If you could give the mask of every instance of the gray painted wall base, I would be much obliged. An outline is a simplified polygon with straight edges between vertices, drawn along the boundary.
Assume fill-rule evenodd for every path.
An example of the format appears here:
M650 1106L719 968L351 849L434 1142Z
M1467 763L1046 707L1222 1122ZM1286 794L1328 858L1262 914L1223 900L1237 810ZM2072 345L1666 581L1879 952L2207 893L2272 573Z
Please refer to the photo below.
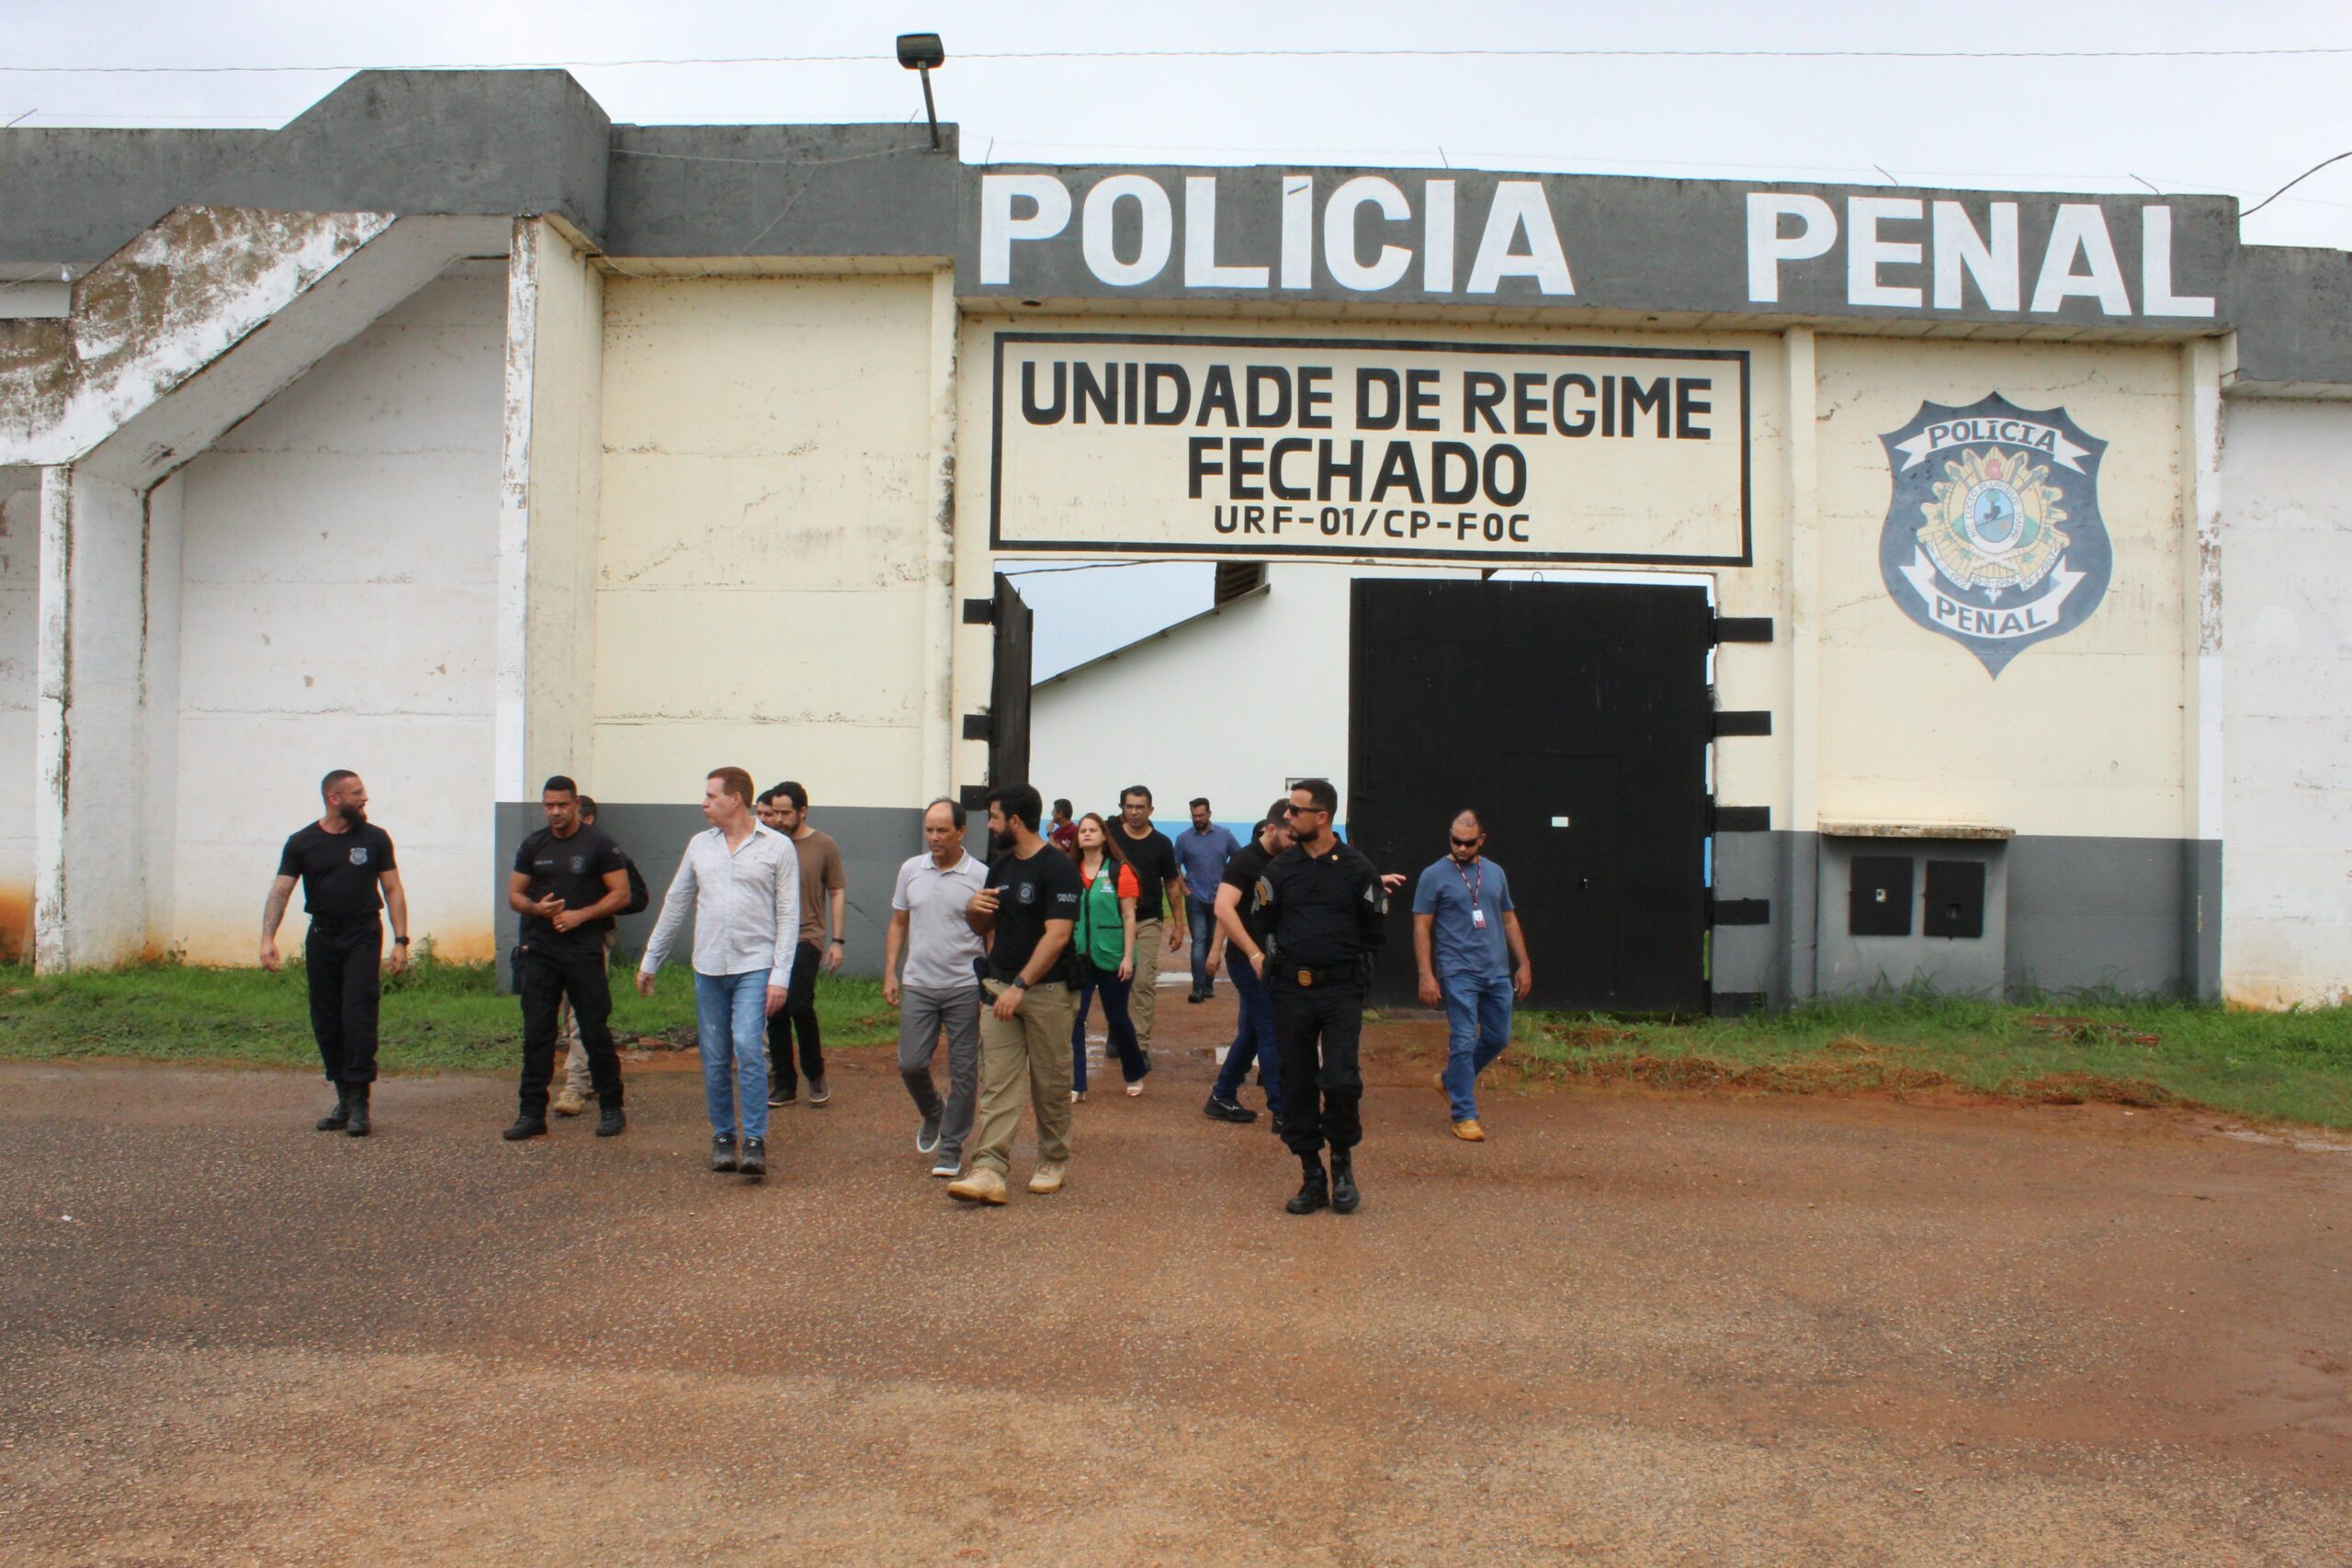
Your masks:
M1774 1010L1816 996L1849 995L1917 982L1957 992L2001 993L2012 998L2093 990L2219 999L2222 849L2219 841L2062 836L2022 836L1995 846L1922 840L1823 839L1815 833L1724 833L1714 838L1714 888L1719 899L1769 899L1771 918L1766 925L1717 929L1713 937L1713 989L1720 995L1758 994ZM1962 938L1856 938L1847 933L1849 863L1857 852L1990 860L1986 934L1973 947Z
M819 804L811 812L811 825L833 837L841 846L847 885L845 975L879 976L891 894L899 864L922 849L921 808L828 807ZM617 951L633 955L641 953L688 839L707 827L697 806L600 802L599 825L635 860L653 897L647 911L620 920ZM520 919L505 900L514 852L525 836L545 825L538 803L509 803L494 807L498 856L493 886L500 982L506 984L508 955L515 941ZM979 853L986 838L984 826L967 847ZM676 962L686 963L691 953L683 950Z

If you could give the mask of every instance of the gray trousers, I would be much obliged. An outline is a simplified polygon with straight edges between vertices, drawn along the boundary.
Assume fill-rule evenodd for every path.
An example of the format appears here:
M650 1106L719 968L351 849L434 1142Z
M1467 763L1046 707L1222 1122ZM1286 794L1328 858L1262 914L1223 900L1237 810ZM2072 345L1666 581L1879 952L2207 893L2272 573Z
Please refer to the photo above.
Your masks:
M938 1154L942 1164L959 1159L973 1125L978 1082L980 989L976 982L945 988L901 987L899 1066L909 1094L922 1116L943 1115ZM934 1085L931 1066L939 1037L944 1029L948 1042L949 1092L944 1105Z

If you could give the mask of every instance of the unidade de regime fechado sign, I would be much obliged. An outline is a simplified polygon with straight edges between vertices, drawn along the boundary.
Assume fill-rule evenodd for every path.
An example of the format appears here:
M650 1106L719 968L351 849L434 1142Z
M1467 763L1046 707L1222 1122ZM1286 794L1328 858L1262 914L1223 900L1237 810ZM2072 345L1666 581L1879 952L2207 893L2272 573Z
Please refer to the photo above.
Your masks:
M1749 560L1749 358L1744 351L1511 344L1001 332L995 338L991 546L1005 552L1337 557L1469 561L1747 564Z

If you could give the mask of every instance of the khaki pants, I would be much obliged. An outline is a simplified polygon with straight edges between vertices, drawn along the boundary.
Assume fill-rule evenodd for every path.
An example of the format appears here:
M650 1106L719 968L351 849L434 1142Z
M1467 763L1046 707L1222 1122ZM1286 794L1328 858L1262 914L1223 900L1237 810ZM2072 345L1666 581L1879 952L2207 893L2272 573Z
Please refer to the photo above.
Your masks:
M969 1168L988 1168L1004 1176L1019 1122L1024 1077L1035 1122L1039 1162L1062 1164L1069 1159L1071 1057L1069 1040L1075 1007L1068 987L1056 981L1030 987L1014 1019L1003 1021L984 1003L979 1016L980 1042L978 1114ZM1008 987L992 978L983 985L989 1004Z
M594 1089L587 1054L580 1033L579 1026L567 998L560 1005L560 1042L567 1047L565 1092L585 1099L593 1096ZM608 930L603 934L602 945L607 970L617 931Z
M1152 1043L1159 968L1163 953L1164 928L1162 919L1153 919L1137 922L1135 942L1135 964L1129 1010L1140 1048L1148 1051Z

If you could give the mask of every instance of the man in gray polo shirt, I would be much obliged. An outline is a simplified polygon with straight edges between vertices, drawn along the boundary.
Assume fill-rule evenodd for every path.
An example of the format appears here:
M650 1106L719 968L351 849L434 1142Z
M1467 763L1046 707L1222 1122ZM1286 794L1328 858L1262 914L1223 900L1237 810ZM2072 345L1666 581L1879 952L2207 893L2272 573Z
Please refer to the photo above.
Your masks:
M973 1125L978 1076L980 990L974 965L986 948L964 915L970 897L986 885L987 865L963 850L967 816L966 807L944 796L928 806L922 821L926 852L905 861L898 874L886 940L883 984L886 1000L901 1010L899 1069L922 1118L916 1144L919 1152L936 1155L932 1176L953 1179L960 1170L963 1147ZM948 1038L949 1094L943 1107L930 1067L943 1029Z

